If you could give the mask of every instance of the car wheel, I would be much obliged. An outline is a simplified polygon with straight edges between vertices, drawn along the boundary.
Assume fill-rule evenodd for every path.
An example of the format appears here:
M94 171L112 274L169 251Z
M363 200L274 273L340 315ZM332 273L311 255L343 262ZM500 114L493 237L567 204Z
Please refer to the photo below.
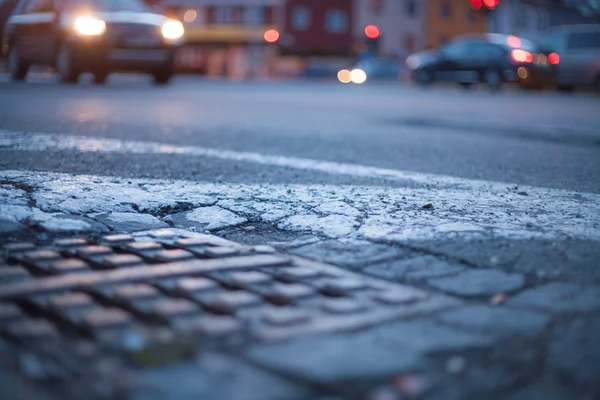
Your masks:
M165 85L169 84L173 76L173 72L170 70L161 70L163 71L158 71L153 74L154 84L159 85Z
M431 73L425 70L420 69L420 70L415 71L414 79L416 83L420 85L421 86L428 86L432 81Z
M94 81L93 79L94 84L101 85L107 84L106 83L107 79L109 75L109 72L107 71L98 71L94 73Z
M18 46L16 43L10 47L8 55L8 69L11 76L13 80L18 81L23 81L26 77L29 69L28 65L24 63L20 56Z
M71 51L66 45L62 45L57 55L56 62L56 69L59 75L60 82L65 83L77 83L80 73L77 69L75 64L73 58Z
M464 89L467 90L471 89L473 84L468 82L462 82L458 84Z
M566 92L564 93L573 92L575 87L568 85L557 84L557 90L561 92Z
M486 70L484 77L484 81L487 87L492 90L499 90L501 86L502 82L502 77L500 73L498 71L494 70L488 70L487 72Z

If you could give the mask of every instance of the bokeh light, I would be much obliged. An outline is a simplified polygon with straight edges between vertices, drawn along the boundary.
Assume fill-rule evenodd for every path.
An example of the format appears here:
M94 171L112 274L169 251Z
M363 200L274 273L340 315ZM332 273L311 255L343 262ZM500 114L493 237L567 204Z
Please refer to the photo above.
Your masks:
M556 53L552 53L548 55L548 60L550 63L551 64L556 65L560 63L560 58L558 54Z
M496 8L497 6L499 1L497 0L483 0L483 2L488 9L492 10Z
M341 83L350 83L352 80L350 71L346 69L343 69L339 71L337 75L338 79Z
M365 27L365 35L370 39L375 39L380 36L380 31L378 27L374 25L369 25Z
M521 79L525 79L527 78L529 74L527 69L523 67L519 67L517 71L518 75Z
M523 50L518 49L512 51L512 58L517 62L524 62L529 63L533 62L533 56L530 52Z
M361 69L353 69L350 73L350 78L352 82L356 84L360 84L364 83L367 79L367 74Z
M197 11L193 9L188 9L184 14L183 18L184 22L189 23L190 23L194 22L197 18Z
M472 0L470 1L472 8L474 8L476 10L480 10L483 4L483 0Z
M520 39L518 37L511 35L507 37L506 41L509 46L513 48L517 48L521 47L522 44Z
M280 36L279 32L275 29L268 29L264 34L264 40L269 43L273 43L277 42Z

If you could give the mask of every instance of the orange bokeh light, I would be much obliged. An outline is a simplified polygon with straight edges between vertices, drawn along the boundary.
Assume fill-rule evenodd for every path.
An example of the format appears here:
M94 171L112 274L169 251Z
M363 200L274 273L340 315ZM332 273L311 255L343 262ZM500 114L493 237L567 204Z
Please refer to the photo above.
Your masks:
M275 29L268 29L264 34L264 40L269 43L274 43L278 41L280 36L279 32Z
M533 62L533 56L530 52L523 50L513 50L511 54L514 61L519 62L529 63Z
M378 27L374 25L369 25L365 27L365 35L370 39L375 39L380 36L380 31Z

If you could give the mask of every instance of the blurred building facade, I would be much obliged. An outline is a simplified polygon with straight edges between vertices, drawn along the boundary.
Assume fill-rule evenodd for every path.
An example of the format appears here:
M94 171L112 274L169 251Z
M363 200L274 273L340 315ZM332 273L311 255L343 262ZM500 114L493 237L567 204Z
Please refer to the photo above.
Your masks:
M460 35L469 34L485 33L487 30L487 18L483 13L474 11L471 6L469 0L424 0L426 8L424 28L425 30L425 46L429 49L436 49L453 38Z
M571 1L561 0L501 0L496 10L489 15L489 32L517 35L536 42L541 40L551 27L562 25L600 22L593 12L586 13L583 6L588 3L584 0Z
M426 44L425 35L428 22L426 18L427 12L427 0L352 0L356 15L353 30L354 41L360 42L365 36L364 28L368 25L374 25L378 27L381 35L378 39L377 48L379 55L386 57L398 57L402 59L412 53L423 49Z
M180 52L177 63L181 69L202 73L211 76L225 76L236 79L243 79L249 77L268 77L277 53L276 46L265 41L264 34L268 29L279 29L284 11L284 0L155 0L151 2L156 9L168 16L182 21L186 29L185 39L186 43Z
M285 4L284 19L282 26L283 32L281 43L283 53L304 56L334 55L342 56L350 54L352 50L353 28L356 23L354 7L351 0L287 0Z

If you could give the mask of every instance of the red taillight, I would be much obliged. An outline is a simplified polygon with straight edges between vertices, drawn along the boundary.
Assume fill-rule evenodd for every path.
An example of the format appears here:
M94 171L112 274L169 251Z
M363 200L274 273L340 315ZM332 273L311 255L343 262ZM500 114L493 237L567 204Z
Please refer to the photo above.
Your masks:
M523 50L518 49L512 51L511 54L512 59L517 62L528 63L534 62L533 61L533 56L530 52Z
M552 53L548 55L548 60L550 63L551 64L556 65L560 63L560 56L556 53Z
M497 7L499 1L497 0L484 0L483 2L488 9L492 10Z

